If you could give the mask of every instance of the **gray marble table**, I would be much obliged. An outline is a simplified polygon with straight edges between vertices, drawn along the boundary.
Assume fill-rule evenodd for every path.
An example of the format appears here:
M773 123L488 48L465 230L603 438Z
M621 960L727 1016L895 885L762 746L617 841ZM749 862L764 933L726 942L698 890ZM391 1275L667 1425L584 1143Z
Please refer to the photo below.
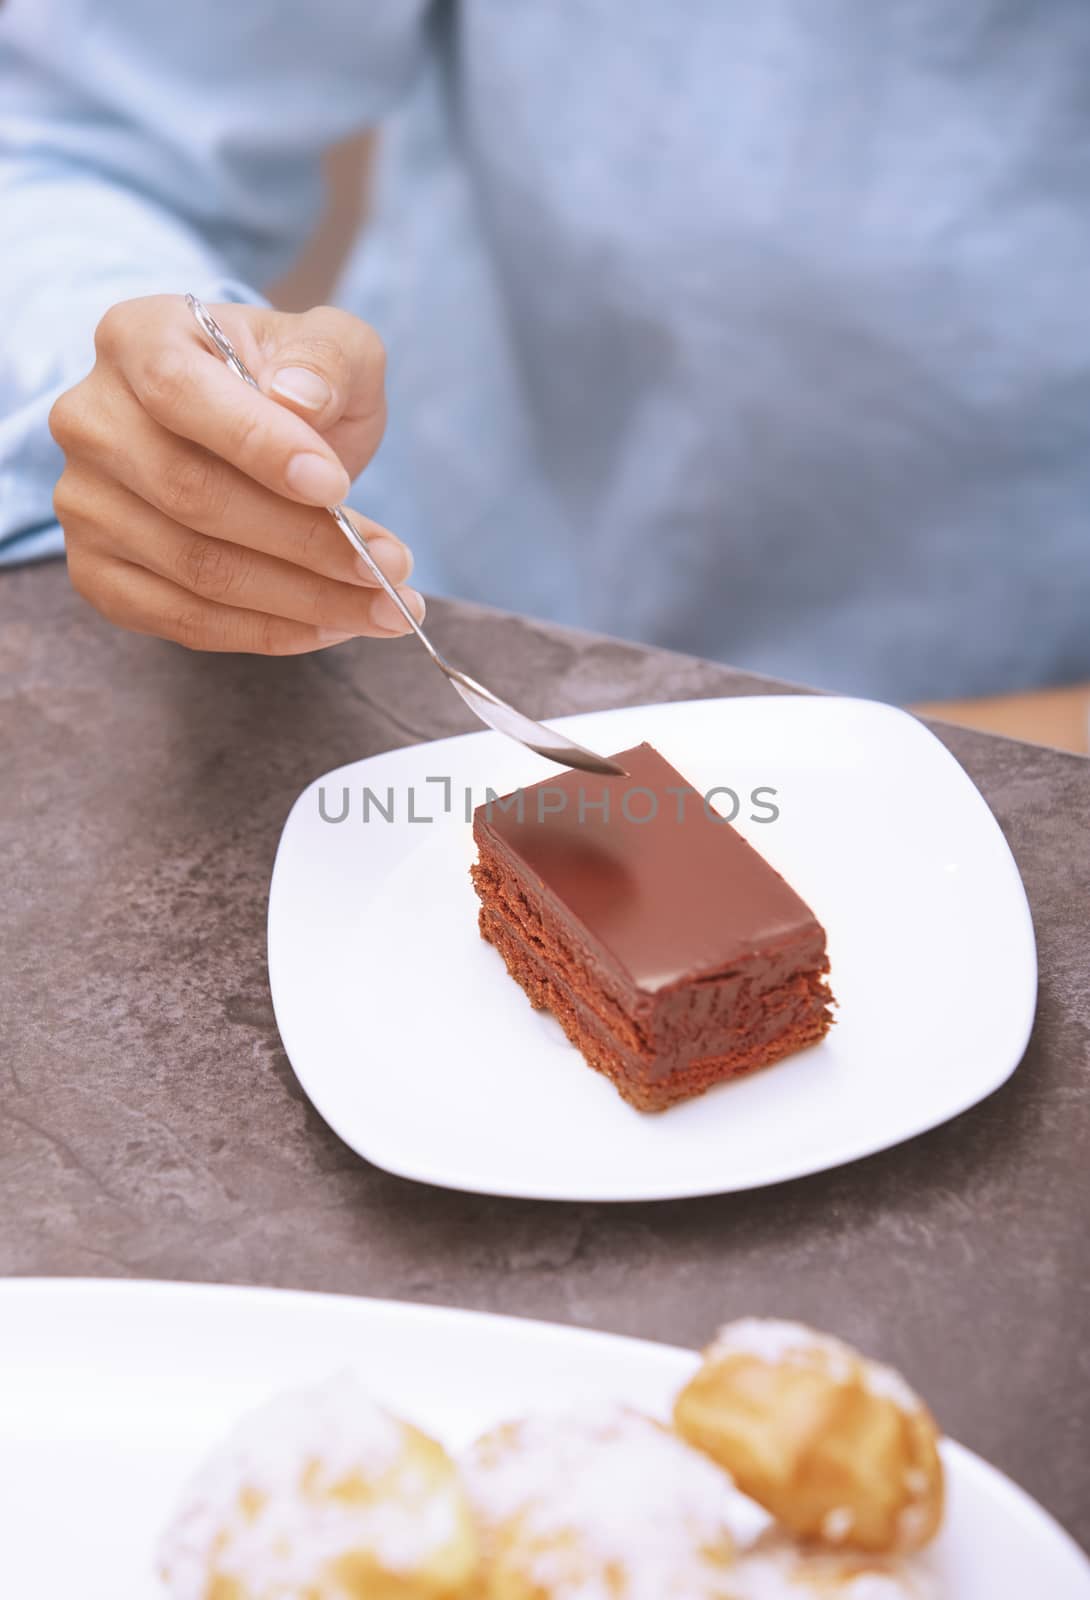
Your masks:
M320 772L385 748L465 730L467 717L412 644L353 643L308 659L206 658L108 628L75 598L57 564L0 576L0 1273L221 1281L359 1293L486 1309L695 1344L727 1313L788 1313L830 1328L901 1365L929 1397L949 1432L1008 1471L1090 1545L1087 1168L1090 1151L1090 764L1080 758L946 727L938 730L991 802L1022 869L1036 923L1042 976L1038 1022L1026 1061L989 1101L930 1134L848 1167L770 1189L714 1199L625 1207L507 1202L418 1187L365 1165L328 1130L301 1094L277 1037L264 969L266 894L278 833L295 794ZM783 690L727 668L462 606L432 605L437 640L458 661L538 715L657 700Z

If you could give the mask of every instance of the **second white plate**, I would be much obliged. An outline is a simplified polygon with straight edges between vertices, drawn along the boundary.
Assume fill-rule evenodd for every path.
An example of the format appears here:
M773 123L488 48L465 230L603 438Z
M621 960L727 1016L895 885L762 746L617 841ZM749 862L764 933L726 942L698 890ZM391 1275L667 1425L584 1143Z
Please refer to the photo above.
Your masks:
M528 1412L580 1410L608 1400L668 1418L674 1394L695 1368L696 1356L682 1350L546 1324L433 1308L319 1295L185 1285L24 1280L0 1284L0 1590L7 1600L164 1600L151 1552L191 1473L245 1411L284 1390L353 1369L378 1400L459 1450L484 1429ZM1090 1600L1090 1568L1073 1543L1047 1514L1000 1473L949 1440L943 1445L949 1492L946 1524L928 1559L949 1600Z
M881 1150L947 1120L996 1090L1022 1058L1036 1007L1036 957L1031 921L1017 868L992 814L960 766L920 722L873 701L791 696L686 702L561 718L558 724L592 747L612 752L648 739L700 792L730 790L739 798L735 825L808 901L827 929L838 1021L823 1044L658 1117L641 1116L585 1064L550 1017L534 1012L479 933L468 870L474 851L468 818L473 805L548 775L547 764L490 733L475 734L392 752L332 772L303 791L284 828L269 898L269 961L273 1002L285 1047L306 1093L329 1124L360 1154L390 1171L430 1183L479 1192L558 1200L637 1201L739 1190L793 1178ZM723 791L714 802L729 813L735 802Z

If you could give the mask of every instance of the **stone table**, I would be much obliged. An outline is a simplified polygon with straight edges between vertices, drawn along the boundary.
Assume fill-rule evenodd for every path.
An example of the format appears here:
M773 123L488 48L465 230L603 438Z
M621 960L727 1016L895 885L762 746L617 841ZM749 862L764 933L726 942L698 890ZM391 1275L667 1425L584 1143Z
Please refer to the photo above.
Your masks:
M0 830L4 913L0 927L0 1273L224 1281L386 1296L534 1316L687 1344L699 1343L725 1313L789 1313L832 1329L901 1365L930 1399L949 1432L1011 1474L1090 1545L1086 1169L1090 1138L1090 762L949 726L937 729L988 798L1017 856L1035 918L1042 974L1038 1021L1026 1061L1003 1089L953 1122L870 1160L770 1189L710 1199L618 1207L502 1201L420 1187L365 1165L329 1131L303 1097L277 1038L265 971L266 892L279 831L296 793L326 769L393 746L465 730L468 717L412 643L355 642L307 659L204 657L110 629L77 600L56 563L0 576ZM439 644L468 669L540 715L656 700L783 691L732 669L460 605L434 603L430 614Z

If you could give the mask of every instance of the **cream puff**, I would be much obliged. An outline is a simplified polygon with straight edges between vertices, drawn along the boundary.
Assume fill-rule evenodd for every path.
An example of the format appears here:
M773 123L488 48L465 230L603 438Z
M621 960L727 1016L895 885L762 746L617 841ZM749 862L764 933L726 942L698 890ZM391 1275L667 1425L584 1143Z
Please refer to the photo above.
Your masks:
M312 1600L465 1600L477 1574L477 1538L455 1466L439 1443L378 1407L352 1378L342 1376L314 1389L284 1396L246 1418L194 1479L161 1545L160 1571L172 1600L281 1600L297 1596Z
M464 1460L464 1478L481 1533L485 1575L481 1600L731 1600L730 1577L738 1545L751 1543L767 1525L767 1516L737 1493L728 1476L663 1426L632 1412L618 1411L591 1417L542 1417L505 1425L484 1436Z
M940 1525L943 1506L943 1477L936 1426L928 1410L897 1373L867 1359L846 1344L794 1323L750 1318L726 1326L706 1352L700 1370L676 1399L675 1424L680 1435L731 1473L740 1489L767 1509L790 1533L831 1546L875 1552L916 1551L932 1538Z

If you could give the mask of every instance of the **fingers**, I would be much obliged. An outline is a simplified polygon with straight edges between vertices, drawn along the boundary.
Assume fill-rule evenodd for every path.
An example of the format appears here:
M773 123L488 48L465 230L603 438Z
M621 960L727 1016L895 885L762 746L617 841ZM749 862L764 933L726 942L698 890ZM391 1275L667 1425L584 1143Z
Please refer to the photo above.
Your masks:
M314 627L256 611L218 604L183 589L155 573L113 557L93 558L78 550L68 550L68 570L73 585L109 622L127 630L165 638L191 649L279 655L298 655L340 642L342 636L325 634Z
M176 438L139 408L126 387L82 384L70 390L55 407L54 430L78 466L69 468L59 497L74 511L82 491L92 498L101 496L101 481L114 480L174 521L215 538L235 542L342 582L374 586L376 580L331 521L325 509L301 506L273 493L195 444ZM405 544L379 525L353 512L351 516L385 573L393 583L405 583L412 571L412 556Z
M382 590L337 581L244 546L214 539L178 524L108 479L99 479L66 488L63 480L57 491L58 510L66 526L74 583L100 610L103 590L130 595L136 583L128 573L116 574L114 566L144 568L182 595L201 600L200 616L212 626L203 609L204 601L229 612L244 611L306 627L308 642L290 644L290 652L353 636L393 637L409 630L405 620ZM242 640L235 643L211 643L207 647L280 653L285 630L260 636L273 643L253 644L253 624L217 618L209 638ZM160 590L158 599L171 610L154 626L147 611L140 612L149 630L188 644L192 635L193 607ZM424 613L423 600L413 590L402 588L401 594L420 621Z
M311 424L325 439L354 478L377 451L385 426L385 352L378 332L355 316L333 307L320 306L299 314L233 307L218 308L216 314L244 356L262 390Z
M140 405L171 434L193 441L274 491L306 504L325 505L341 500L351 480L335 449L314 426L276 400L242 382L203 341L180 297L154 297L117 306L103 318L96 331L96 348L124 380ZM339 404L352 404L382 415L382 364L372 359L363 372L351 366L359 349L369 348L371 342L357 331L346 349L337 349L326 319L323 329L303 344L304 351L320 351L332 370L331 394L336 387ZM269 367L268 347L285 320L280 314L247 308L215 307L244 358L265 348L262 364ZM293 325L306 322L309 315L285 319Z
M119 369L142 408L172 434L192 442L277 493L308 505L325 506L342 500L350 487L349 474L330 446L300 418L241 381L216 356L180 338L166 339L150 350L126 348Z
M364 422L383 411L385 352L377 332L358 318L335 308L321 305L302 314L272 313L257 330L258 355L254 373L263 390L281 399L323 431L339 419Z
M329 307L318 307L300 316L277 314L274 323L261 325L261 342L254 372L262 388L283 405L307 420L321 433L354 478L371 459L381 443L386 421L384 379L386 354L376 331L355 317Z
M352 474L369 459L380 439L385 417L383 349L375 334L358 320L324 306L298 317L243 305L211 308L260 387L244 384L204 343L181 297L162 296L122 303L105 315L96 331L96 364L87 378L63 394L51 411L50 427L67 460L54 501L66 533L71 581L102 613L120 625L204 649L293 654L356 635L397 636L408 629L403 617L323 509L344 497ZM389 581L402 586L412 567L408 550L384 529L352 515L374 558ZM423 603L413 590L398 589L415 616L423 616Z

